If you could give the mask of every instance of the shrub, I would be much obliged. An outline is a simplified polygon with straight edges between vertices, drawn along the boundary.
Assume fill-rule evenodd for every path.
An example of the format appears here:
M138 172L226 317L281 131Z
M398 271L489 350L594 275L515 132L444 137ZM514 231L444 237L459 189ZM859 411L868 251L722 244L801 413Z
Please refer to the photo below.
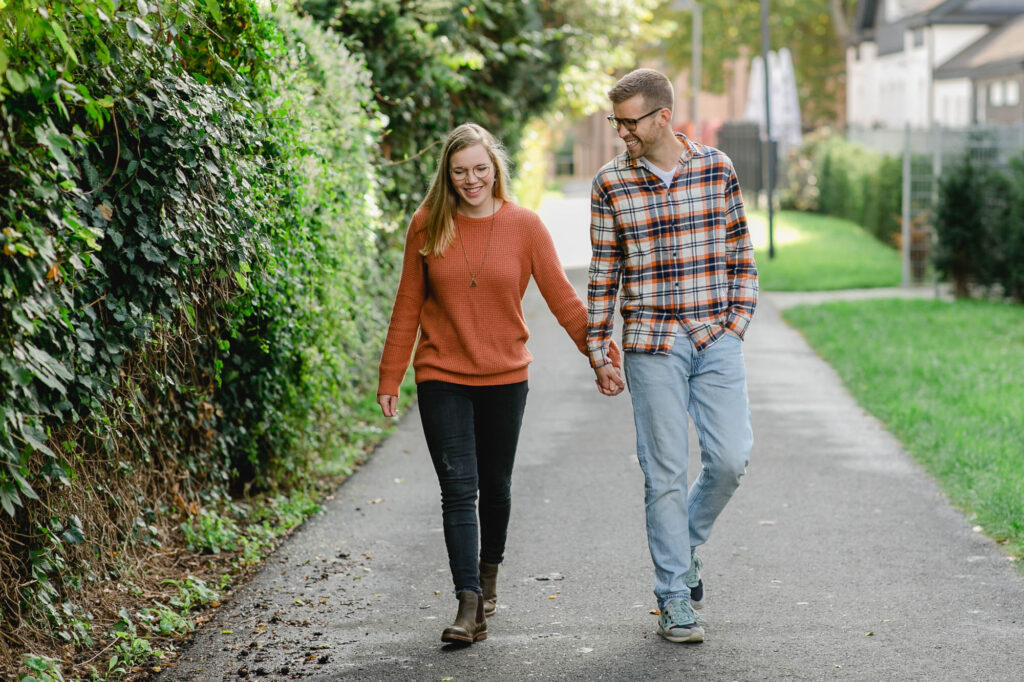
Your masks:
M1008 179L987 161L975 159L970 150L945 169L939 181L938 198L935 215L935 227L937 239L934 258L935 267L953 282L955 295L959 297L969 296L969 284L991 285L998 280L998 252L1002 249L1000 233L1008 223L1011 191Z
M893 246L900 232L902 207L902 161L900 157L881 155L849 142L825 128L805 137L804 143L787 164L787 182L780 200L784 208L812 211L843 218L855 222L884 243Z
M998 258L994 266L996 282L1001 285L1005 294L1020 302L1024 302L1024 152L1016 158L1010 160L1008 177L1010 189L1008 210L999 237L1000 241L995 250Z
M862 226L880 241L895 246L900 238L902 222L902 187L903 163L900 157L884 156L880 160L875 172L864 177L865 188Z

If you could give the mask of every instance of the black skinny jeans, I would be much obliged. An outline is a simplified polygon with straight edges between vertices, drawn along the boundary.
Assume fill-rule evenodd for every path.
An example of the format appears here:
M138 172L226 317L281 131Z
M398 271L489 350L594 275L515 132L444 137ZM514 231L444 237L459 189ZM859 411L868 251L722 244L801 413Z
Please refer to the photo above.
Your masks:
M419 411L428 447L440 485L444 535L456 593L468 590L481 593L478 562L498 564L503 558L511 505L511 476L528 389L527 382L493 386L469 386L440 381L425 381L417 385ZM477 518L477 496L479 490L479 532Z

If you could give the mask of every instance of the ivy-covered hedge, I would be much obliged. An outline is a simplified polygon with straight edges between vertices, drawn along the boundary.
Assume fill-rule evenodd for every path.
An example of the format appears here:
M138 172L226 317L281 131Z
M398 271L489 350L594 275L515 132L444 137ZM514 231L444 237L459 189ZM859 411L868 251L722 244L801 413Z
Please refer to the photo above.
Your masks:
M123 4L110 0L8 0L0 3L0 222L0 609L0 657L7 671L18 649L49 632L81 651L92 645L95 624L117 620L118 590L99 599L103 586L117 585L130 594L137 557L153 554L176 528L235 487L268 488L306 475L313 461L342 452L359 427L350 419L351 405L364 396L375 366L391 285L380 243L375 169L379 131L367 70L342 45L308 22L283 14L269 20L248 0L169 0Z
M345 469L373 429L358 414L373 402L374 374L391 301L401 228L424 192L442 136L455 124L471 119L489 126L515 151L527 121L561 97L568 103L600 100L615 67L630 61L624 43L637 34L654 0L417 0L307 0L304 6L318 21L240 0L0 0L0 522L0 674L13 676L19 652L35 652L24 665L42 674L63 664L78 673L109 651L112 675L147 656L134 627L155 617L141 597L170 583L189 593L181 609L213 600L201 580L183 574L189 551L215 551L239 538L239 526L216 510L250 508L232 500L251 491L303 490L312 472ZM290 526L309 511L309 494L280 503ZM256 555L270 530L257 528Z

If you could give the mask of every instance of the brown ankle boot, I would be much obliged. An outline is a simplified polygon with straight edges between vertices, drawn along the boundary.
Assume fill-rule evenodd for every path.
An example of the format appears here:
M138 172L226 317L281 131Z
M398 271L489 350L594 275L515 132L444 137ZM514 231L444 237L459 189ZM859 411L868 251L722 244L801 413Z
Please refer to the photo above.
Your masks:
M495 613L497 600L496 587L499 564L492 564L480 562L479 567L483 601L485 602L483 607L485 616L490 617Z
M468 590L458 593L459 607L454 624L443 630L442 641L446 642L470 644L487 638L487 625L484 613L484 600L473 591Z

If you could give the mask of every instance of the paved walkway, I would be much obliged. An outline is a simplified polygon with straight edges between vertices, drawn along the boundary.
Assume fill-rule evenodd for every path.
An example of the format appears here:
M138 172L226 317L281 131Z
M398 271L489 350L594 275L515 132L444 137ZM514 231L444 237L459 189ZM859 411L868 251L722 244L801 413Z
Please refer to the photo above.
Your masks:
M641 680L654 679L747 680L1020 680L1024 669L1024 581L998 546L972 529L878 422L858 407L833 372L780 317L774 296L763 298L744 344L756 437L749 472L704 549L708 637L701 645L672 645L658 638L643 517L643 482L633 451L633 429L628 395L605 399L596 392L591 371L531 288L526 301L535 364L514 481L514 505L507 558L501 572L498 614L490 620L490 639L461 650L443 648L438 637L456 610L442 539L438 493L414 407L396 432L327 504L327 513L312 520L276 553L253 582L221 608L163 680L279 679L354 680ZM586 272L576 267L570 274L579 292L585 289Z

